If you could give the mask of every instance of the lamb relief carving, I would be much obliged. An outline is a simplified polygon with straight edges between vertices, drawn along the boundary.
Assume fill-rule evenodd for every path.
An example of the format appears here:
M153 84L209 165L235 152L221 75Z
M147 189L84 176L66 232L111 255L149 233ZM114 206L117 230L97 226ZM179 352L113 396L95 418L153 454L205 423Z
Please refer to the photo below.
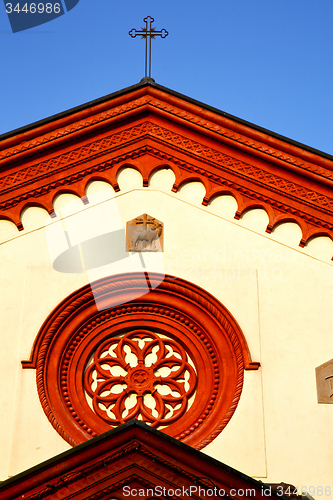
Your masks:
M333 358L325 363L315 368L316 373L317 393L318 404L319 403L333 404Z
M126 223L126 229L127 236L126 241L126 250L133 252L156 252L163 251L163 223L155 218L147 214L143 214Z

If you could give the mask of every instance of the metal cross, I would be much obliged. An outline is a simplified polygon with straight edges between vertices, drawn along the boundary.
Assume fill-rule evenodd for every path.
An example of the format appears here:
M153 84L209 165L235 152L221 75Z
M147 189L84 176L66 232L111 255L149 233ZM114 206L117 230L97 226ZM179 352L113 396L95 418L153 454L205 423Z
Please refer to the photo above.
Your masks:
M165 38L169 33L164 29L157 31L151 25L155 20L150 16L146 16L143 20L147 26L145 28L141 28L141 31L137 31L134 27L133 29L129 31L129 35L133 38L139 35L146 40L145 55L145 77L151 77L151 39L157 36L161 36L161 38ZM149 39L149 51L148 48L148 37ZM147 70L149 67L149 73Z

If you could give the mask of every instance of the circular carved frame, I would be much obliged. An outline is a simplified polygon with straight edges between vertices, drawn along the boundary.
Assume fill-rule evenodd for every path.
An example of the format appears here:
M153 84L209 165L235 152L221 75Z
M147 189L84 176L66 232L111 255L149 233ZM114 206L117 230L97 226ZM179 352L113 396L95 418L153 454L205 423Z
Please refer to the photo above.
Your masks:
M187 281L170 276L150 275L149 280L137 272L105 278L94 284L94 294L89 285L77 290L58 305L45 321L36 338L30 360L22 362L24 368L36 368L38 394L44 411L54 428L70 445L77 445L118 425L131 418L140 418L160 430L198 449L203 448L217 436L227 424L235 411L242 391L244 369L258 369L259 363L252 363L245 338L237 322L221 303L206 291ZM137 404L123 417L126 399L130 393L135 393ZM155 416L143 402L144 393L155 398ZM136 354L137 363L131 367L125 356L126 347ZM161 396L156 389L158 384L165 384L170 388L168 396ZM112 376L110 370L116 364L126 373L121 376ZM116 383L122 387L118 397L110 396L110 390ZM169 376L161 377L156 374L161 367L168 368ZM154 362L146 363L144 358L150 355ZM148 280L151 292L146 293ZM141 290L143 295L133 299ZM108 406L116 409L108 413ZM120 294L122 305L118 306ZM95 305L98 298L99 311Z

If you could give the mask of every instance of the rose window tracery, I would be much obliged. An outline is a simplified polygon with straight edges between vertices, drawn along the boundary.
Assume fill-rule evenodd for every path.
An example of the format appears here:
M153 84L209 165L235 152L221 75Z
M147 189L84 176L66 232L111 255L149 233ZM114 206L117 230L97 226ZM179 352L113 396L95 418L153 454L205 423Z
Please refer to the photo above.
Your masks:
M241 394L245 369L258 369L258 363L252 363L244 336L236 321L222 304L206 291L187 281L175 277L149 273L151 289L148 294L146 278L135 272L103 278L94 284L94 290L89 286L81 288L62 301L47 318L37 335L30 360L23 362L23 368L35 368L38 394L45 414L58 433L71 445L76 445L105 432L134 418L142 420L156 429L199 449L211 442L227 425L237 406ZM96 306L96 298L104 305L100 311ZM119 293L122 299L119 307Z
M184 348L174 340L160 337L152 332L142 330L126 333L123 337L117 337L107 340L101 344L95 352L91 363L85 373L84 385L88 400L97 414L104 420L113 425L118 425L135 418L148 422L152 426L168 425L182 416L189 407L189 400L195 391L197 380L196 371L189 361Z

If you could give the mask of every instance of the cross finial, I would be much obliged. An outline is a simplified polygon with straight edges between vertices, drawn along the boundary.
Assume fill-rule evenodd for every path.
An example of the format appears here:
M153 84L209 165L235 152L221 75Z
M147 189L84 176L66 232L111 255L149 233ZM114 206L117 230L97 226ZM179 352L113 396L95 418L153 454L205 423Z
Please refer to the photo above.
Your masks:
M139 35L146 40L145 49L145 77L151 77L151 39L157 36L164 38L168 36L168 32L164 29L157 31L152 25L155 19L150 16L146 16L143 20L147 26L145 28L141 28L141 31L139 31L133 28L133 29L129 31L129 35L133 38ZM149 40L149 48L148 45L148 38Z

